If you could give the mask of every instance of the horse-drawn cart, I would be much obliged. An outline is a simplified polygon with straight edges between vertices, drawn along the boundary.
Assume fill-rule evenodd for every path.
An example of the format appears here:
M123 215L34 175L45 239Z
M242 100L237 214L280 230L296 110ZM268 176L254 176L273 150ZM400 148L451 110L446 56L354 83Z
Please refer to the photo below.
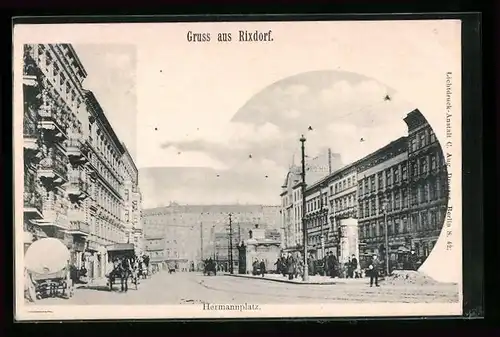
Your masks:
M26 282L25 289L30 300L34 301L42 298L59 296L68 298L73 296L73 285L70 276L70 254L68 249L60 240L53 238L46 238L35 241L28 249L25 255L25 261L26 271L25 278Z
M128 291L128 279L130 278L136 289L138 288L138 279L137 270L134 270L134 262L136 258L134 244L129 244L119 243L107 247L108 258L108 262L113 264L113 269L106 275L108 279L108 285L111 291L113 290L113 286L116 279L119 279L121 284L122 290Z

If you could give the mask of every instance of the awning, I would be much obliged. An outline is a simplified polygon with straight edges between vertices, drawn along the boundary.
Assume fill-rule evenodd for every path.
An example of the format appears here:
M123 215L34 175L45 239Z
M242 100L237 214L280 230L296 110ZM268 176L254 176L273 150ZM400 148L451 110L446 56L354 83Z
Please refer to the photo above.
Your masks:
M135 252L135 248L133 244L125 243L119 243L111 245L110 245L106 247L107 251L126 251L130 250Z

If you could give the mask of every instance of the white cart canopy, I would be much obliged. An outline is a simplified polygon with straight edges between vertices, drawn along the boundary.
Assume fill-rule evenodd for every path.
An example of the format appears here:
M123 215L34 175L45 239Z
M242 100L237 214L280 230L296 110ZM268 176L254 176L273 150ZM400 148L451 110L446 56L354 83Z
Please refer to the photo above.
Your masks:
M67 247L60 240L53 238L43 238L32 243L26 252L25 257L25 265L28 271L39 274L51 274L56 273L64 269L67 265L70 258L70 253Z

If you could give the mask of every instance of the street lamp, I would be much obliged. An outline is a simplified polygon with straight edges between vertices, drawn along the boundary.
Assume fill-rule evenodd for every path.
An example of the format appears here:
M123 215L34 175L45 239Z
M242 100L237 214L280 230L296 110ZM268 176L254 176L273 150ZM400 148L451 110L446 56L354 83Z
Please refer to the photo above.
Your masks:
M303 242L303 254L304 254L303 258L304 262L303 275L303 281L308 281L309 277L308 272L308 266L307 255L308 251L307 242L307 232L305 216L306 204L306 197L305 192L306 188L305 173L305 144L306 138L302 135L300 139L301 145L302 173L301 171L302 181L301 189L302 197L302 220Z
M387 200L384 200L383 203L384 222L385 242L385 258L386 270L386 274L388 277L390 273L389 260L389 251L388 236L388 232L387 213Z

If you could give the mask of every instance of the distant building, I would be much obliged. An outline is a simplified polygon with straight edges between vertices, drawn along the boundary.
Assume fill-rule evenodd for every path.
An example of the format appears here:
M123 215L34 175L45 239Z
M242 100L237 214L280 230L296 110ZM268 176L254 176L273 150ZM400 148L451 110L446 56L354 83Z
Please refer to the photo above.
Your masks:
M143 229L146 245L151 240L161 237L165 238L164 242L165 246L163 255L165 259L175 259L197 263L204 259L218 255L222 258L228 259L229 241L229 214L232 214L233 244L233 258L237 261L237 243L245 239L249 229L258 224L263 228L279 230L280 221L279 206L255 205L180 205L172 202L169 206L147 209L143 209Z

